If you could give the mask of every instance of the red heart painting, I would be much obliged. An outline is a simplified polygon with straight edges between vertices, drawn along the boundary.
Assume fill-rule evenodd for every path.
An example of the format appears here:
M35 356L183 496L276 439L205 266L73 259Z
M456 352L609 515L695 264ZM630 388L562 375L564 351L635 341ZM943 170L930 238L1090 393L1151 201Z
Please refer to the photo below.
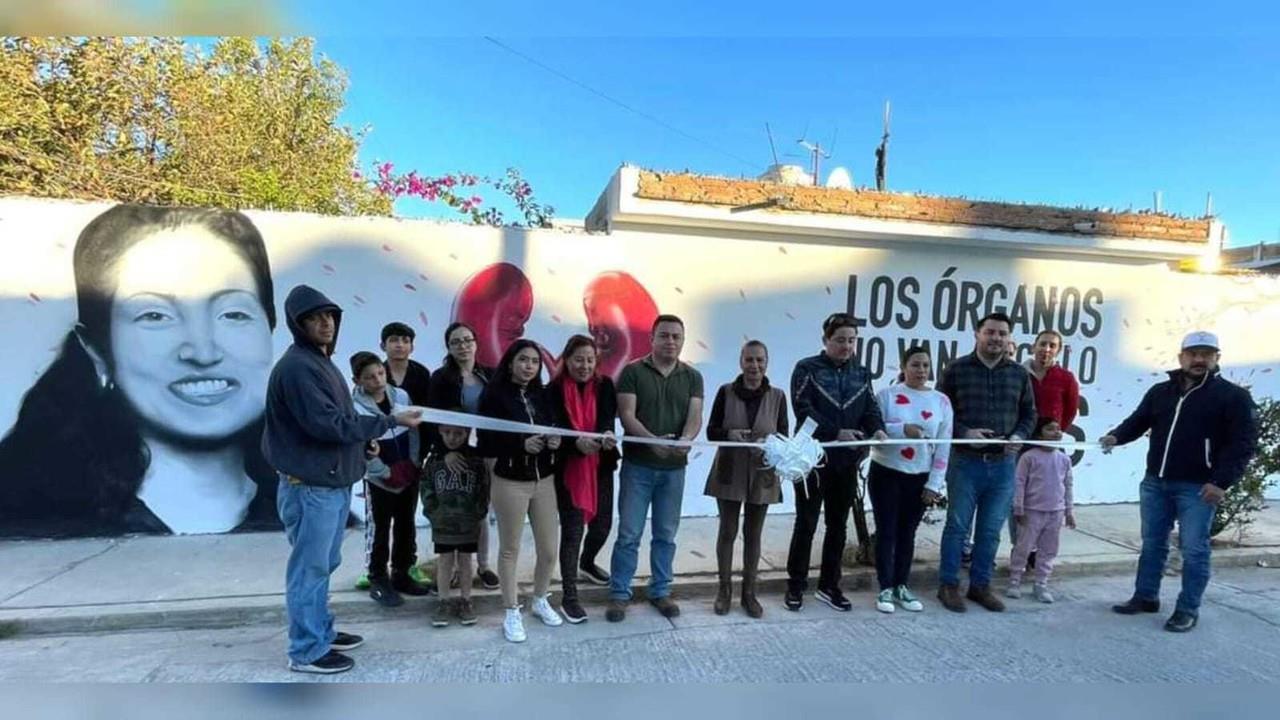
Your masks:
M619 271L600 272L586 287L583 294L583 308L590 334L597 342L599 353L599 373L616 379L628 362L646 356L651 350L651 327L659 312L655 302L645 287L632 275Z
M900 450L900 454L907 460L911 460L915 457L915 452L914 448L910 447L905 447Z
M933 414L931 411L926 410L922 410L921 414L923 419L927 420L931 418Z
M455 297L452 313L453 320L465 323L473 329L477 337L476 363L488 367L495 367L508 346L524 334L525 324L532 314L534 301L532 284L520 268L510 263L495 263L482 269L463 282Z
M902 394L898 394L895 398L895 403L899 405L905 405L910 404L910 399L906 395Z

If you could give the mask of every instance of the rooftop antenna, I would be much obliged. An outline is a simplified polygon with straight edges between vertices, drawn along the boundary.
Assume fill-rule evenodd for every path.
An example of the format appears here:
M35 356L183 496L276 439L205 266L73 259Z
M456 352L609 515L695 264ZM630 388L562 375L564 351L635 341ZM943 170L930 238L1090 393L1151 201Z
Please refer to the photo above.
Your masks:
M1207 192L1206 204L1205 217L1210 218L1214 217L1213 212L1213 199L1212 192Z
M875 152L876 160L875 178L877 191L885 191L887 163L887 146L890 135L890 101L886 99L884 108L883 123L883 132L881 141Z
M776 167L780 165L773 137L772 136L771 129L768 122L765 122L765 127L770 146L774 166Z
M802 137L796 142L809 153L811 158L812 178L815 186L819 184L819 173L821 161L823 158L829 159L831 155L829 150L823 148L820 143L814 143L807 141L806 137Z

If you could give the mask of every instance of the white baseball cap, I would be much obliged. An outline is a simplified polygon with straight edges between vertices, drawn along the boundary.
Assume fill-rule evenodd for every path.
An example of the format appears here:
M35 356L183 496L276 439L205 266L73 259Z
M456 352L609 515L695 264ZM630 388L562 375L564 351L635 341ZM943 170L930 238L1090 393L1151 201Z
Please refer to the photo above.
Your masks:
M1184 350L1195 347L1207 347L1216 350L1220 350L1219 340L1215 333L1204 331L1194 331L1187 334L1183 339L1181 345L1181 349Z

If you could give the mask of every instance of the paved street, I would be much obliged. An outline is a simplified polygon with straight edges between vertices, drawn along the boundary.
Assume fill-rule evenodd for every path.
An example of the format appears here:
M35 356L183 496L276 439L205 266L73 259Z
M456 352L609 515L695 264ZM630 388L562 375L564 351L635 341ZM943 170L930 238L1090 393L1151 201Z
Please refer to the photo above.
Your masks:
M1106 605L1129 595L1131 578L1123 575L1068 579L1056 586L1059 603L1046 607L1028 599L1012 601L1009 613L990 614L974 606L963 617L944 612L930 596L925 613L882 615L874 611L870 593L854 593L855 611L841 615L809 599L802 613L785 612L776 597L768 597L766 618L751 622L737 609L724 619L711 613L709 597L686 598L682 617L668 622L647 606L634 606L625 624L606 624L600 606L589 607L593 619L584 625L546 628L529 618L529 642L512 646L501 639L500 614L488 612L475 627L430 628L424 605L422 618L373 621L344 626L367 637L366 646L353 652L357 669L330 680L394 682L625 681L715 682L730 681L1010 681L1211 682L1280 680L1280 571L1262 568L1237 568L1217 573L1208 593L1199 628L1181 637L1160 630L1166 614L1129 618L1112 615ZM116 681L195 682L318 680L285 671L283 628L258 625L224 630L177 630L72 636L21 637L0 641L0 681ZM1169 577L1164 600L1171 607L1178 580Z

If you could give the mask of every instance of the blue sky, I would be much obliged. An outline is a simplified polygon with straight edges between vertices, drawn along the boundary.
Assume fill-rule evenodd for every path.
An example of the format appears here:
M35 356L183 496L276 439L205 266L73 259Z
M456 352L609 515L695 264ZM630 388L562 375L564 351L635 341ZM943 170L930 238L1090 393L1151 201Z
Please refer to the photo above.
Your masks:
M795 141L804 131L825 144L838 132L832 161L850 168L857 184L870 184L884 100L894 103L888 179L891 189L1085 207L1148 208L1159 189L1166 210L1199 216L1209 191L1235 245L1280 239L1280 46L1274 42L1277 10L1223 1L1210 20L1166 6L1111 8L1102 3L1076 2L1071 13L997 2L979 13L921 9L913 19L797 5L794 18L746 5L715 26L705 4L693 10L653 2L644 18L627 17L599 2L566 11L518 5L492 15L502 21L479 26L455 9L413 10L398 17L374 1L360 14L309 15L307 29L319 35L318 50L345 67L350 81L345 122L373 126L361 155L429 173L457 170L493 174L517 165L561 217L583 217L619 164L752 177L772 162L763 123L771 123L780 155L799 151ZM481 37L457 37L460 31L492 33L502 44L632 108L627 110ZM398 207L404 215L431 214L429 207Z

